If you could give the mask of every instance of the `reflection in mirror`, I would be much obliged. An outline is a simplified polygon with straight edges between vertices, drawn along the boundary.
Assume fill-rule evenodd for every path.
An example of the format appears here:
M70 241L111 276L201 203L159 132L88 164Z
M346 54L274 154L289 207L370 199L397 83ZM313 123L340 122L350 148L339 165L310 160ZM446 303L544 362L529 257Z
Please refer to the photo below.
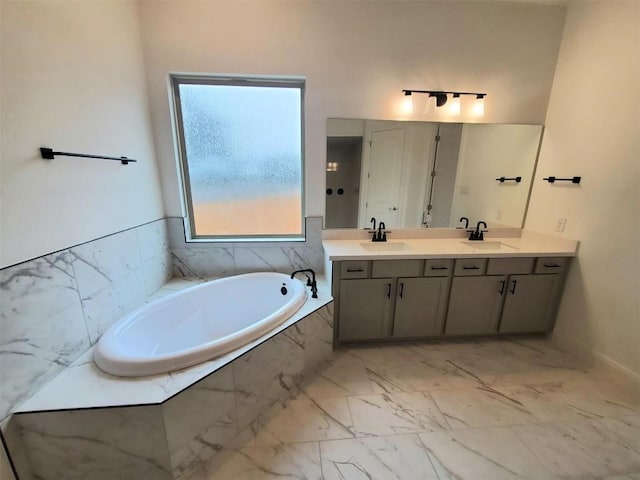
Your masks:
M470 218L472 224L484 219L492 227L522 227L536 163L542 132L541 125L477 124L390 121L347 119L329 119L327 125L326 203L325 228L369 228L371 217L384 221L388 228L412 228L457 227L461 216Z

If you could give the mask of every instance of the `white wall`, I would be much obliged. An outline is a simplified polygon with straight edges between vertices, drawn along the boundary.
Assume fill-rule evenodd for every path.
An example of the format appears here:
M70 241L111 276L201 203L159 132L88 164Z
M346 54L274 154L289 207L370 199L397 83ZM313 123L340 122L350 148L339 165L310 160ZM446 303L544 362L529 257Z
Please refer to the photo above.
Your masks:
M581 185L549 184L536 179L526 224L527 229L553 233L556 219L563 216L568 219L564 236L581 240L579 255L572 267L561 306L554 336L558 341L582 351L590 351L594 357L617 363L619 367L633 373L640 379L640 123L640 2L575 2L569 9L550 102L537 176L583 176Z
M170 216L181 216L167 89L167 72L199 72L276 75L303 75L307 78L306 103L306 215L322 215L324 211L326 132L325 122L328 117L399 119L403 88L488 92L486 122L543 123L565 14L564 7L557 5L462 1L396 2L311 2L145 1L141 2L142 32L156 146L160 163L166 210ZM418 120L437 120L441 118L418 116Z
M33 2L2 0L1 5L1 52L2 64L0 97L1 173L1 220L0 266L6 266L162 217L163 209L149 119L137 7L136 2L124 1L40 1ZM48 146L57 150L114 156L125 155L140 161L125 167L116 162L61 157L49 162L39 157L40 146Z

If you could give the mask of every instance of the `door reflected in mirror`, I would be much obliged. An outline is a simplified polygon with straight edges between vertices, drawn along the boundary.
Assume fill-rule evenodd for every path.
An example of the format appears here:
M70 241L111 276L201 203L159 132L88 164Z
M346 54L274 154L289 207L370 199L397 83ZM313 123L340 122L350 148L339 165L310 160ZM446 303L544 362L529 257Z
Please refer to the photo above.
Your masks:
M385 222L388 228L430 228L459 226L460 217L468 217L473 225L480 220L488 221L490 227L522 227L525 215L543 129L541 125L438 123L432 122L388 121L353 119L328 119L327 126L326 202L325 228L368 228L372 217Z

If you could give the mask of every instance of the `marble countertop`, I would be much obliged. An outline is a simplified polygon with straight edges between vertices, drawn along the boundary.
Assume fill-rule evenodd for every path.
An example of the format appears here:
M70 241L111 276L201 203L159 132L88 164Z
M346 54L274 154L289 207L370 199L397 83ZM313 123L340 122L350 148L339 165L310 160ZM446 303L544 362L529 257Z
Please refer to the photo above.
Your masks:
M465 237L458 236L454 238L404 238L391 236L386 243L374 243L367 239L361 238L353 239L323 239L325 254L330 261L351 260L451 258L465 257L470 258L523 257L541 256L545 257L562 256L577 256L578 241L533 232L523 231L521 236L513 236L499 237L487 236L484 241L469 242Z
M237 358L332 301L330 285L323 276L317 276L318 298L314 299L309 295L304 305L290 318L273 330L244 346L227 354L182 370L159 375L131 378L112 376L98 369L93 361L93 347L87 351L70 366L19 407L13 413L23 413L39 411L64 410L161 403ZM203 279L173 279L147 301L153 300L204 281Z

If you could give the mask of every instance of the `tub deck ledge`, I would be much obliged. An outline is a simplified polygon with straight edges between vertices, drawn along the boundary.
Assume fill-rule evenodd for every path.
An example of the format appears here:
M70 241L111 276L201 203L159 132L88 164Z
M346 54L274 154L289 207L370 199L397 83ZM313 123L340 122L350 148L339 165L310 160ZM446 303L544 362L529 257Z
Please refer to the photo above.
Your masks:
M72 364L13 412L14 414L49 411L69 410L160 404L226 365L332 301L330 285L323 276L317 276L318 298L313 300L309 294L306 302L295 314L273 330L244 346L224 355L188 368L160 375L130 378L113 376L105 373L98 368L93 361L93 346ZM158 291L152 300L203 281L196 279L173 279Z

